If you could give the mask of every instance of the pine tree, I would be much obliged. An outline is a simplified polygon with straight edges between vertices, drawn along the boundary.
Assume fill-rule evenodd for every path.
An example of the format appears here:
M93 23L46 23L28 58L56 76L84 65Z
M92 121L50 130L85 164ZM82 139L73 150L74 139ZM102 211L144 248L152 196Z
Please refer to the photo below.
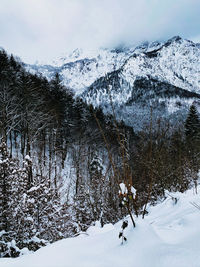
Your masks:
M195 141L199 140L200 136L200 119L199 119L197 110L195 106L196 105L191 105L187 118L185 124L185 133L187 141L192 142L190 141Z
M188 162L190 171L197 173L199 169L200 163L199 157L200 149L200 121L196 107L193 104L190 108L187 119L186 118L185 127L186 143L188 150ZM195 180L195 185L196 183L196 177Z

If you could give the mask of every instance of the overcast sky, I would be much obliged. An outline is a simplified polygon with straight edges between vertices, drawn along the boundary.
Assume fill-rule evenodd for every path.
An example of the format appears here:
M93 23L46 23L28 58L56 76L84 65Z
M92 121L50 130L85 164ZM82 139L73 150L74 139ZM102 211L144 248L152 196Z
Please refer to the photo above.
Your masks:
M32 63L38 60L45 60L53 58L78 47L93 49L100 47L111 47L123 44L128 45L133 44L137 44L145 40L164 40L176 35L199 42L200 40L200 0L0 0L0 46L9 52L19 56L26 62Z

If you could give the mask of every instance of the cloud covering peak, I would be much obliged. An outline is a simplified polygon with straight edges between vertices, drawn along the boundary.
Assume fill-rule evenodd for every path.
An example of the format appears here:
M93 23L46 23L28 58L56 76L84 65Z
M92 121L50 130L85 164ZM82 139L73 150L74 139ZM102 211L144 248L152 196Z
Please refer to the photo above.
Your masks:
M99 47L114 47L121 44L130 45L134 45L146 40L150 41L167 39L175 35L180 35L184 38L200 40L200 20L199 16L200 4L200 0L104 0L28 0L1 0L0 15L0 45L10 52L20 56L25 62L33 62L38 59L43 60L57 56L62 53L72 50L78 47L86 49L95 49Z

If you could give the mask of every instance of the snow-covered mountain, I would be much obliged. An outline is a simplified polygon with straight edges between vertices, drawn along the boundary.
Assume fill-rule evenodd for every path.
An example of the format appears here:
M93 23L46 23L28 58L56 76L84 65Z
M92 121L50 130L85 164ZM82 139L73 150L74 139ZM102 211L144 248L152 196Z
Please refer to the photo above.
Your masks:
M146 42L139 46L130 48L122 48L110 50L106 49L102 49L95 51L85 51L76 49L71 55L63 56L45 65L27 65L27 70L34 72L39 72L51 79L53 73L59 72L63 80L64 84L72 89L78 94L83 91L99 78L113 71L121 69L121 74L132 86L137 77L146 77L150 76L161 81L167 82L175 86L188 90L196 92L200 92L200 80L199 76L200 70L200 45L176 36L164 43L156 42L150 43Z
M184 39L178 36L176 36L163 43L160 42L144 43L137 47L121 48L111 50L105 49L101 49L97 51L87 52L76 50L69 56L62 56L59 60L52 62L52 65L27 65L27 69L34 73L40 72L48 78L52 78L57 71L62 78L63 84L72 89L76 95L81 95L84 100L96 106L101 106L109 112L107 107L109 106L111 100L116 105L120 106L121 112L120 119L127 119L127 111L130 116L135 112L143 114L145 113L144 109L149 110L149 105L153 105L163 114L168 115L177 111L183 110L187 110L189 105L200 98L200 45Z
M181 39L180 37L174 37L162 45L152 46L147 44L143 51L135 49L137 53L133 52L133 53L118 70L117 76L110 72L106 79L109 80L113 76L115 76L115 82L113 81L114 89L110 88L114 102L118 101L125 102L131 97L134 88L138 80L158 81L164 83L187 90L188 91L200 94L200 51L199 46L190 41ZM94 97L94 94L90 94L91 88L97 87L93 84L85 94L85 95L98 98L98 94L103 95L105 90L108 90L108 86L101 86ZM119 84L117 89L115 83L117 79ZM123 89L125 83L127 90Z
M146 77L150 76L160 81L168 82L170 84L191 91L195 92L200 93L200 51L199 46L196 46L192 41L184 40L179 37L175 37L166 42L162 46L157 49L152 49L151 51L147 51L138 55L134 55L131 57L129 59L123 67L122 74L130 83L132 86L137 77Z
M88 51L86 52L82 50L76 49L71 55L63 56L56 60L54 60L50 63L45 65L35 64L37 65L26 65L27 70L33 73L40 73L44 76L50 79L58 72L62 78L63 84L74 91L77 96L86 90L85 89L98 79L104 76L108 73L113 71L119 69L132 54L132 49L115 49L113 50L101 49L97 51Z

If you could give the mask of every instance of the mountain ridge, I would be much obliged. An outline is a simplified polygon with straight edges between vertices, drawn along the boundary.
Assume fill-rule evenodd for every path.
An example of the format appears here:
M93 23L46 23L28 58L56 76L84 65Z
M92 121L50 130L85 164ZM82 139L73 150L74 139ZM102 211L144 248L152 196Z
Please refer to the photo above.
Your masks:
M168 58L171 59L174 55L178 58L183 57L180 59L184 62L178 62L183 65L189 58L194 62L190 62L191 66L195 63L195 57L198 59L196 65L200 62L200 51L199 46L191 41L183 39L178 36L176 36L163 43L160 42L144 43L139 46L130 48L126 48L119 50L111 49L113 50L104 49L91 53L87 57L86 53L81 56L81 51L76 49L74 52L76 56L75 57L69 56L62 58L63 65L58 62L54 65L31 65L27 64L26 66L28 70L36 73L41 73L49 79L55 72L59 73L64 84L74 90L76 94L82 93L84 89L91 85L94 81L110 72L114 71L121 68L126 67L126 71L131 63L136 65L134 66L135 72L140 71L139 75L141 74L142 70L137 67L143 63L149 63L143 60L150 61L154 60L160 55L160 62L153 62L152 66L154 65L158 65L156 70L154 66L154 71L161 79L166 73L159 73L158 67L166 63ZM200 81L195 83L195 88L200 88ZM180 73L174 73L174 76L179 76L179 81L181 78ZM79 72L79 79L77 79L76 72ZM187 52L191 54L187 58L186 56ZM149 71L147 67L145 70L143 66L143 71ZM167 59L163 58L165 53ZM187 84L191 87L194 84ZM194 51L190 51L192 47ZM197 71L200 71L199 66ZM170 81L172 83L172 76ZM81 89L82 91L77 93Z
M107 106L110 104L110 98L112 98L112 102L121 108L132 103L132 109L137 112L134 106L134 101L138 103L141 98L138 95L138 82L142 83L144 88L140 88L140 93L144 95L143 100L146 93L146 107L143 109L145 114L145 108L149 107L149 102L154 103L155 109L161 109L160 104L162 101L162 112L165 117L168 112L168 115L175 111L180 111L184 109L183 113L185 114L191 104L195 101L199 104L200 84L200 49L199 44L196 44L189 40L183 39L179 36L175 36L164 42L160 42L156 41L151 43L145 42L138 46L134 47L116 49L110 50L107 49L101 50L87 56L79 50L75 50L74 55L62 59L63 65L61 66L57 63L57 67L49 66L33 66L27 65L28 70L36 73L40 72L45 76L50 79L58 72L64 85L74 91L75 95L80 97L86 102L95 106L100 106L109 113ZM163 86L168 88L163 96ZM144 107L144 101L141 101L140 105ZM127 120L123 115L120 119ZM71 57L74 61L68 62ZM167 97L167 90L170 91ZM108 89L111 91L109 96Z

